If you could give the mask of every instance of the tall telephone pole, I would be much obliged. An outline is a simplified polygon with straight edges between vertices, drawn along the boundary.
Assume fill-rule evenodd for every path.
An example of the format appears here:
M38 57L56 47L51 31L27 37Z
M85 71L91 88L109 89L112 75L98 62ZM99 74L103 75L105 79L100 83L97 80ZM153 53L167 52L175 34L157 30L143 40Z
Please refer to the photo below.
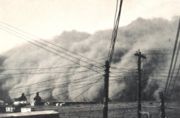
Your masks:
M105 68L104 83L104 101L103 114L103 118L108 118L108 107L109 95L108 97L109 93L109 88L108 90L109 86L109 67L110 69L109 61L106 61L105 64Z
M161 101L161 106L160 107L161 111L160 118L165 118L165 111L164 98L164 94L165 93L161 92L159 94Z
M135 53L135 56L139 57L138 58L138 107L137 112L138 118L141 118L141 88L142 90L141 85L141 61L142 57L144 59L147 57L145 56L139 51Z
M108 110L109 94L108 96L109 92L109 71L111 64L114 52L116 39L117 39L117 36L119 24L121 12L123 1L124 0L120 0L120 3L119 0L117 0L116 10L114 22L114 26L111 39L110 49L108 54L108 58L106 62L105 63L105 70L104 85L104 99L103 114L103 118L108 118Z

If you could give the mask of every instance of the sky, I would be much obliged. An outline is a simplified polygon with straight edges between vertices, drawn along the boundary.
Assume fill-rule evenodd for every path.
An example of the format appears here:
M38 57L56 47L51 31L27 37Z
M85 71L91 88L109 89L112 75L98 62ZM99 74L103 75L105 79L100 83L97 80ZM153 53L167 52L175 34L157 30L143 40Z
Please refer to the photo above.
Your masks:
M48 39L60 34L64 31L69 31L74 30L86 32L91 33L91 34L99 30L109 29L113 27L114 16L115 12L116 0L0 0L0 54L14 47L22 44L26 42L20 38L14 35L7 30L4 25L7 24L11 26L15 27L29 33L41 38ZM128 24L139 17L146 18L146 19L160 17L170 20L174 16L180 16L180 0L124 0L123 5L121 18L120 22L120 26L124 26Z

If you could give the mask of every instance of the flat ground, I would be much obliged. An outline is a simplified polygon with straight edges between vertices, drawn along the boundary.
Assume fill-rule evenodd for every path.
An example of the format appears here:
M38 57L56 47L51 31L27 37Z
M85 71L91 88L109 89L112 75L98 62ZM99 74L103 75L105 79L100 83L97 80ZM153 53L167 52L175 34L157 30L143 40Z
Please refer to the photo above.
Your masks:
M36 107L33 109L38 110L55 110L59 112L59 117L62 118L102 118L103 105L101 104L74 104L76 105L54 106L50 106ZM137 118L137 107L136 103L110 103L109 106L109 110L108 115L109 113L109 118ZM142 108L144 113L150 114L151 118L160 118L160 107L159 109L160 104L158 103L153 103L147 102L149 103L143 103ZM180 105L174 104L168 104L168 108L166 108L166 113L168 117L169 118L180 118ZM142 118L148 118L144 114Z

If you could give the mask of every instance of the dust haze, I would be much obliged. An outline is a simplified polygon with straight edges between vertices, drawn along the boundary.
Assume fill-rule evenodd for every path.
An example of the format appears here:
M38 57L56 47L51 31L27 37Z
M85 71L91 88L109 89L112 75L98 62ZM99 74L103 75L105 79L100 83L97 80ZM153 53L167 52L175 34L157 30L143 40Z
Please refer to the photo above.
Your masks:
M19 96L24 92L29 100L32 100L36 92L40 92L40 96L44 99L63 101L101 101L103 98L103 68L98 68L95 66L103 66L107 57L109 48L112 29L98 31L92 35L84 32L72 31L65 31L61 34L56 36L50 40L53 43L67 49L75 54L79 54L91 59L86 64L81 57L77 58L74 58L70 56L64 56L62 52L58 52L60 56L49 52L43 49L30 44L26 44L15 48L1 55L0 60L1 69L0 72L0 82L1 86L0 91L3 93L0 99L5 99L9 100ZM110 76L110 88L109 95L111 100L124 101L132 101L136 100L137 67L137 60L134 53L139 49L146 55L147 59L143 61L143 100L154 100L158 99L158 92L162 90L165 85L165 81L167 76L177 28L177 19L176 17L171 20L161 19L162 18L147 19L139 18L128 25L119 28L115 50ZM179 87L177 83L176 89L177 95Z

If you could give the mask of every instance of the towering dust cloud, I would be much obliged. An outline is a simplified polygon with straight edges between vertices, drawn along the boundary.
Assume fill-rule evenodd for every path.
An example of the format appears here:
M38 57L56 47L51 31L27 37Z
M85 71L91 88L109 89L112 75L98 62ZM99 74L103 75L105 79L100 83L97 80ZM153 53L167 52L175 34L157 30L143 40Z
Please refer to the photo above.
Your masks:
M104 31L99 31L91 35L87 33L74 31L65 32L51 40L51 42L67 49L75 54L79 54L92 60L86 60L82 57L76 58L70 55L64 55L65 51L58 51L58 53L51 53L48 51L31 44L27 44L13 49L1 56L0 82L1 86L0 91L3 93L0 99L14 98L18 96L23 92L28 95L28 99L32 100L36 92L40 92L40 95L45 99L56 99L60 101L98 101L102 99L103 95L103 75L104 71L103 66L108 53L112 30L102 30ZM137 64L137 60L134 54L139 48L147 57L147 59L143 61L143 99L148 100L157 99L156 95L164 86L168 71L169 64L177 27L177 18L170 21L162 19L151 19L151 20L139 18L127 26L119 28L117 40L110 76L110 90L109 94L111 100L132 101L136 99ZM47 47L53 45L49 44L43 47ZM61 50L58 48L53 46L57 50Z

